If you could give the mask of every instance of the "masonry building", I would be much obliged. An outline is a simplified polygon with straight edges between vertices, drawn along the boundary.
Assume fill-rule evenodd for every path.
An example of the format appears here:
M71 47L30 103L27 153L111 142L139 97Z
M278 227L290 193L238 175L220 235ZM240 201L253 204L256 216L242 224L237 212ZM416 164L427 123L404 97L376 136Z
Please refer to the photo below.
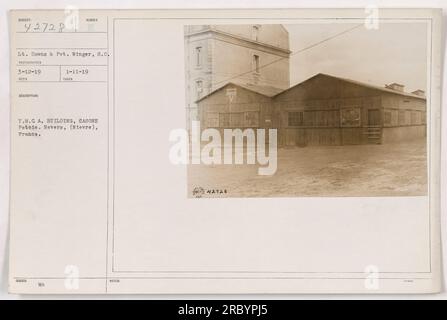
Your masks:
M201 25L185 27L185 46L186 86L187 117L188 128L192 120L199 120L196 101L230 82L252 88L261 87L276 93L289 87L289 38L287 30L281 25L253 25Z

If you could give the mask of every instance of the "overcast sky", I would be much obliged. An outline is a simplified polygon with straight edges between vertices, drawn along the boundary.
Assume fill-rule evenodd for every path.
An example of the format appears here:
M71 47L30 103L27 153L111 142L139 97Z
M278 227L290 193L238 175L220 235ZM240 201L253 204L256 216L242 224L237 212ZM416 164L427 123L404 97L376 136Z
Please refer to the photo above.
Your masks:
M290 60L290 75L291 85L298 83L318 73L325 73L381 86L387 83L397 82L405 85L405 91L409 92L420 88L426 91L427 75L427 24L411 22L412 23L381 23L378 30L368 30L362 26L321 44L297 54L293 53L348 29L352 28L356 24L311 24L285 25L289 33L291 55Z

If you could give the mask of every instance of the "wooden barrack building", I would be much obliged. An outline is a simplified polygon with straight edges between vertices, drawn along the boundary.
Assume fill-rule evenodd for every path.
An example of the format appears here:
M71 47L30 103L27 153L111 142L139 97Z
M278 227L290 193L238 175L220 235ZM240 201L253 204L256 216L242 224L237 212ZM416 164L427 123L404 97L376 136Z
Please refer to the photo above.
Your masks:
M384 87L376 86L320 73L286 90L282 90L271 87L230 83L197 100L202 128L216 128L222 130L226 128L276 128L278 132L278 145L283 146L334 145L369 144L394 142L422 138L426 136L426 99L423 91L419 90L409 93L404 92L404 86L396 83Z

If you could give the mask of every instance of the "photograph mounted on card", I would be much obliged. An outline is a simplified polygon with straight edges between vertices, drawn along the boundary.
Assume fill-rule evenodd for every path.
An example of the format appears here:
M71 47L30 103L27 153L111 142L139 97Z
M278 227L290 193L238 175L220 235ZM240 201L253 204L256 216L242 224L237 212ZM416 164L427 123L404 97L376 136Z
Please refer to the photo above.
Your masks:
M11 130L10 291L16 293L154 293L226 294L277 293L429 293L440 291L440 139L441 11L436 9L366 9L128 10L14 10L10 12Z

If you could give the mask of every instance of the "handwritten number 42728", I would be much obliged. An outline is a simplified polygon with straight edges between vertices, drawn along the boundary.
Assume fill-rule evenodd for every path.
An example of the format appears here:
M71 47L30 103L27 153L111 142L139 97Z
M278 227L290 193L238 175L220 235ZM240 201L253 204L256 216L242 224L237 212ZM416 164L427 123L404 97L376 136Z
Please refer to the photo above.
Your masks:
M36 23L26 23L24 24L25 32L63 32L65 28L65 24L63 23L55 24L53 23L40 22Z

